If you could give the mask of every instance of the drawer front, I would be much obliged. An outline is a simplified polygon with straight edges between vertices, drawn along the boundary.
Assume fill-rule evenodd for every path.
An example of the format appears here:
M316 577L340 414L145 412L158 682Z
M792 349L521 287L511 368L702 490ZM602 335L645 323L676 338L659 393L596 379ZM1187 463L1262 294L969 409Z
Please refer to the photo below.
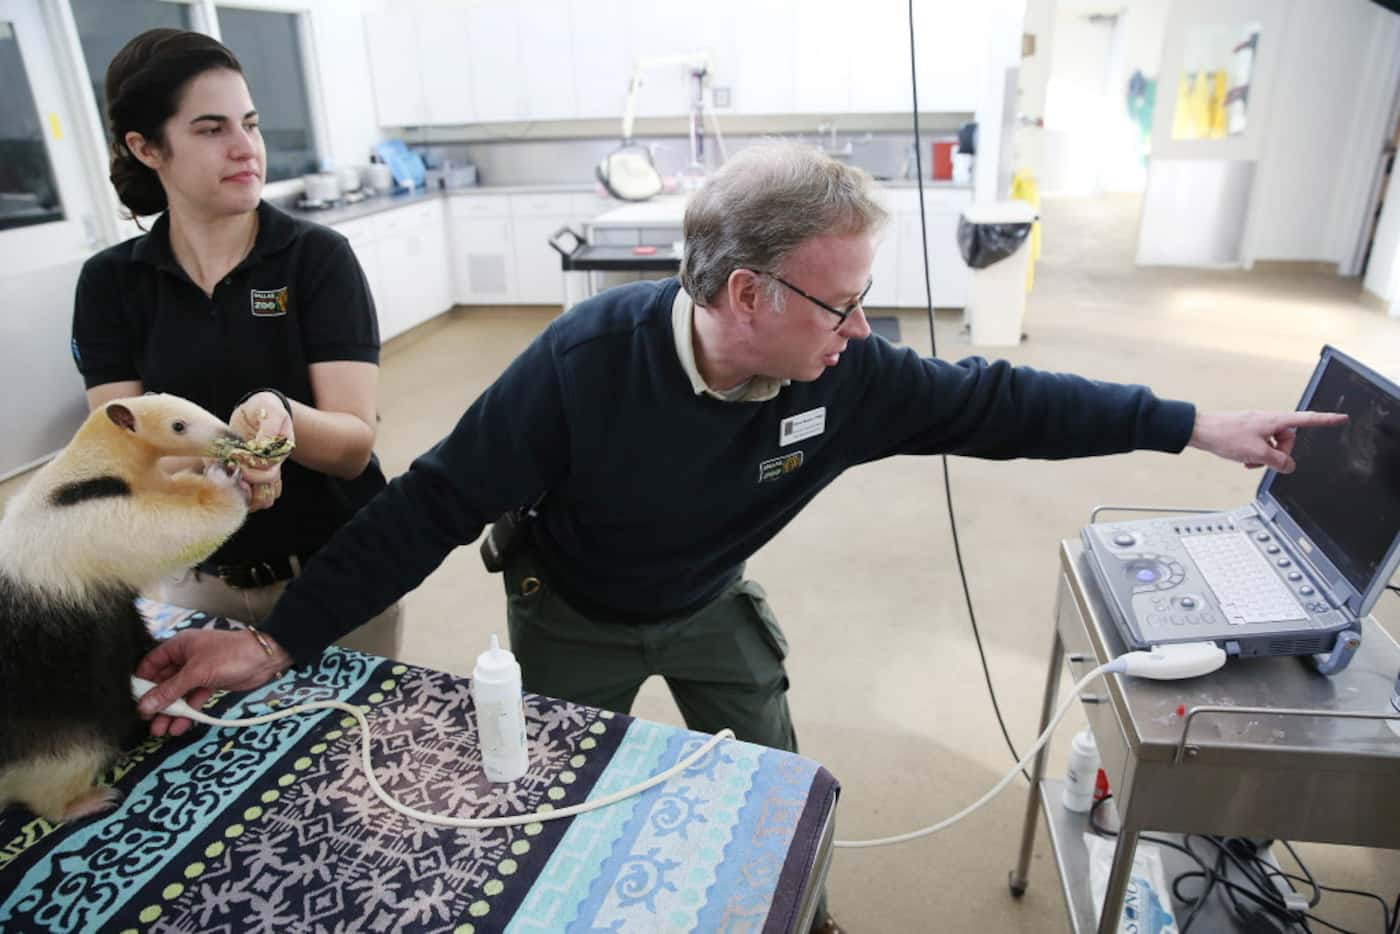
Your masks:
M972 202L972 193L969 189L951 188L926 188L924 192L924 203L926 211L930 213L942 212L959 213ZM919 191L915 188L886 188L879 191L878 199L887 209L897 214L917 214L919 210Z
M333 228L347 238L353 246L372 242L381 238L384 232L377 216L371 216L356 219L336 224Z
M452 217L473 218L508 218L511 212L510 195L473 195L454 195L449 198L449 209Z
M569 213L576 218L590 219L606 211L622 206L623 202L597 192L585 194L579 193L570 196L571 205Z
M440 227L442 223L441 202L436 201L428 203L407 206L387 212L382 215L385 233L394 234Z
M880 200L888 210L894 213L917 213L919 201L917 189L899 188L901 189L882 189L883 196Z
M566 217L572 214L572 196L566 193L543 193L539 194L513 194L509 196L511 216L551 216Z

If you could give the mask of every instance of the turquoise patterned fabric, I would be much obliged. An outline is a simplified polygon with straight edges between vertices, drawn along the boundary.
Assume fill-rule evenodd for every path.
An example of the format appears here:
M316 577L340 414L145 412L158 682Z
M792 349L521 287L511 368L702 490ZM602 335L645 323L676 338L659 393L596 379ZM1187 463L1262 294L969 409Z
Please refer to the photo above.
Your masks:
M725 742L678 777L616 805L569 819L485 832L424 825L382 806L364 780L354 719L332 710L243 729L197 729L178 739L148 740L127 753L105 779L124 795L116 809L57 827L15 807L0 813L0 931L122 932L291 931L757 931L787 930L796 919L838 788L830 775L809 759L739 742ZM492 785L481 775L467 680L363 654L332 648L316 663L249 694L217 698L209 707L218 716L246 716L315 699L337 698L361 706L372 723L376 772L389 791L412 806L461 817L564 807L633 785L685 758L706 740L703 735L541 697L525 696L532 766L524 778L507 786ZM142 601L143 612L159 637L188 626L230 626L227 622Z

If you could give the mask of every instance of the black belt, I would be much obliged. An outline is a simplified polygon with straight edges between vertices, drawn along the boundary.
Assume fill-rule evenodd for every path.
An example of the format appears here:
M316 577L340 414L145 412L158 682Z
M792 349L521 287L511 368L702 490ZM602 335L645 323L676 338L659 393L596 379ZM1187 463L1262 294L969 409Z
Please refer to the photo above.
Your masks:
M223 564L207 561L196 565L195 570L200 573L218 577L231 587L238 589L255 589L293 578L312 556L308 553L304 555L284 556L261 561L227 564Z

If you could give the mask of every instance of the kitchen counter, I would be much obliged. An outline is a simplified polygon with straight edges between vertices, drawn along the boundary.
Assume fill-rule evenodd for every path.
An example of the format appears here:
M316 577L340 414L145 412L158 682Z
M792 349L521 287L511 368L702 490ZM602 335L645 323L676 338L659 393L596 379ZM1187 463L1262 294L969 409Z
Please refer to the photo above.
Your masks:
M297 209L294 198L278 202L279 207L296 217L331 226L437 198L466 197L488 195L586 194L601 193L598 184L590 182L525 185L484 185L455 189L372 196L354 204L311 210ZM659 204L683 203L684 195L664 194L651 201L632 205L618 201L618 207L640 207L643 213L657 209ZM918 188L916 180L899 179L876 182L878 187L896 190L912 190ZM924 181L925 190L971 190L972 186L945 181Z
M951 181L941 181L925 180L923 186L925 190L933 189L942 190L972 190L973 186L971 183L959 183ZM877 186L894 189L918 189L918 181L914 179L891 179L889 180L877 180Z
M415 191L411 193L371 196L357 203L318 209L301 209L296 206L297 197L278 205L290 215L324 225L331 226L406 206L441 198L442 192Z
M300 209L296 205L299 196L277 202L278 206L293 216L329 226L335 225L406 206L446 197L493 195L560 193L591 193L598 187L593 183L571 183L565 184L477 186L457 189L431 191L417 190L411 193L372 196L353 204L317 209Z

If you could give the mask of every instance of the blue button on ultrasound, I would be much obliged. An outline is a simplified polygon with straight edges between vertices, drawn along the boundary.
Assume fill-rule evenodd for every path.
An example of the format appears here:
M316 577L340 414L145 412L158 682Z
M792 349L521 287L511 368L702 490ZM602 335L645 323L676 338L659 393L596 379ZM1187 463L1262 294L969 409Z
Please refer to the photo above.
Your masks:
M1157 580L1157 574L1153 570L1146 568L1142 568L1137 571L1136 574L1137 579L1142 582L1151 582Z

